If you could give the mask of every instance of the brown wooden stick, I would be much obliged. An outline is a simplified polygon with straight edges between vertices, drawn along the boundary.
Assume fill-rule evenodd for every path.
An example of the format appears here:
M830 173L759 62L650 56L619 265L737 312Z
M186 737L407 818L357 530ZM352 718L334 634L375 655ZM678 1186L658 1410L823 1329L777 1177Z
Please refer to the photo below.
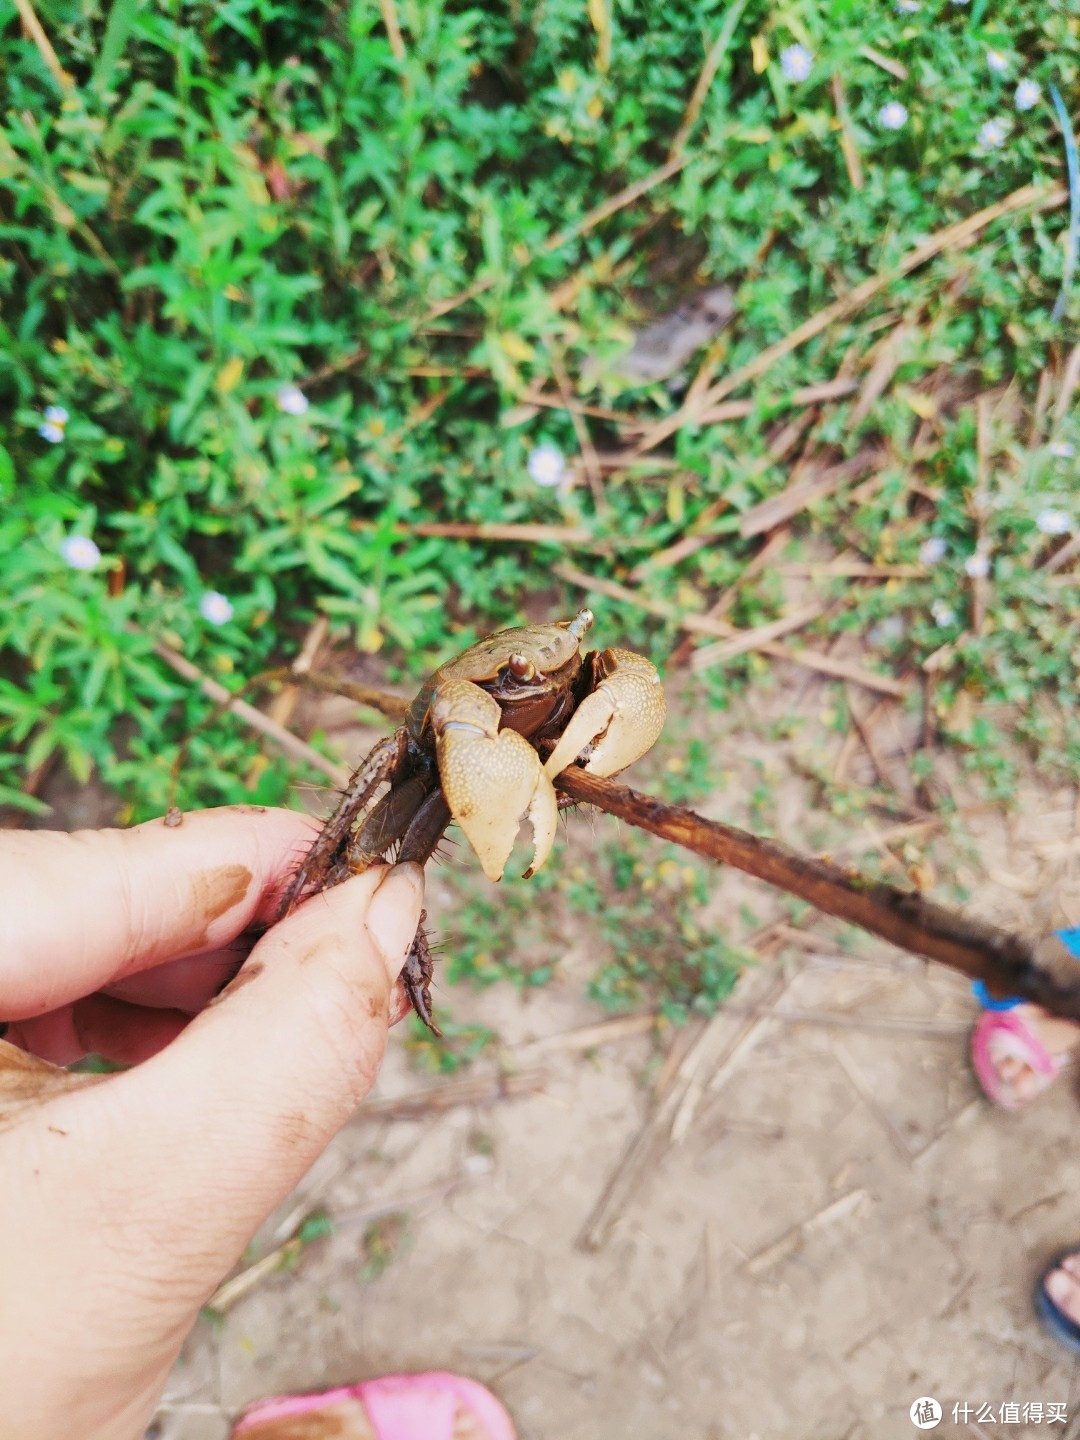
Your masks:
M940 230L908 251L897 264L868 278L798 326L779 341L767 347L710 389L701 400L699 410L691 414L685 405L672 415L659 422L639 445L639 454L647 453L677 431L688 421L699 420L701 412L711 409L734 390L766 373L775 363L836 323L858 312L890 285L945 250L968 244L981 229L1000 218L1020 210L1054 208L1064 203L1068 196L1066 188L1030 184L1016 190L1002 200Z
M604 220L641 198L651 189L677 174L689 161L689 156L679 154L638 181L633 183L601 203L575 222L548 238L540 248L540 253L550 253L586 233ZM498 277L491 275L480 278L459 292L433 304L428 310L427 320L438 318L492 288Z
M577 801L595 805L622 820L722 864L730 864L906 950L943 963L973 979L982 979L995 994L1019 995L1064 1017L1080 1021L1080 968L1058 940L1008 932L926 900L918 894L869 880L824 860L803 856L787 847L592 775L574 766L558 777L555 788Z
M46 67L62 92L70 91L75 83L72 75L65 71L59 61L51 42L29 0L14 0L15 6L25 29L36 46Z
M840 131L841 148L850 183L855 190L861 191L865 184L861 163L852 125L843 82L839 72L834 72L832 79L832 89L837 119Z
M735 4L729 6L717 36L709 50L685 111L683 119L672 141L669 153L669 161L681 154L689 137L693 130L717 73L731 42L736 26L746 5L746 0L736 0Z
M685 630L725 639L740 633L736 627L725 622L711 619L706 615L680 612L675 606L646 598L643 594L601 577L591 576L570 566L558 564L552 567L554 573L570 584L632 604L648 613L676 621ZM791 662L833 677L853 682L883 693L903 697L908 693L908 687L898 680L816 652L794 650L780 642L764 641L757 646L760 653Z
M153 652L184 679L197 685L207 697L233 712L250 727L270 739L286 753L320 771L340 786L348 781L350 770L330 760L291 732L278 725L256 708L232 695L227 689L206 675L194 664L162 642L152 642ZM133 625L127 628L134 634L143 634Z
M561 356L555 344L548 349L551 368L575 433L581 454L587 479L592 493L595 508L598 515L605 516L608 510L607 499L603 487L599 461L595 447L584 419L577 409L573 408L574 394Z
M376 710L397 723L403 720L409 708L409 699L338 677L309 671L302 675L303 683L325 693L339 695ZM281 673L290 674L294 673L291 669Z

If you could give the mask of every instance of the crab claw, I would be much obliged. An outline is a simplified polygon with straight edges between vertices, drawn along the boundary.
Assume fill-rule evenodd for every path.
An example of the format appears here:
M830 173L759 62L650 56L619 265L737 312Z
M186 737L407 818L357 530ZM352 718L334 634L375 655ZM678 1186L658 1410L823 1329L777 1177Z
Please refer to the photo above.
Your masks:
M534 854L527 876L539 868L550 854L557 828L557 802L553 786L534 749L516 730L499 730L502 709L492 697L469 681L451 680L439 685L431 699L430 711L442 791L453 816L476 853L487 878L500 881L523 818L528 816L534 831Z
M588 749L583 768L604 778L618 773L646 753L660 735L666 716L666 703L658 672L649 660L630 651L609 648L595 657L597 684L576 709L544 768L552 780Z

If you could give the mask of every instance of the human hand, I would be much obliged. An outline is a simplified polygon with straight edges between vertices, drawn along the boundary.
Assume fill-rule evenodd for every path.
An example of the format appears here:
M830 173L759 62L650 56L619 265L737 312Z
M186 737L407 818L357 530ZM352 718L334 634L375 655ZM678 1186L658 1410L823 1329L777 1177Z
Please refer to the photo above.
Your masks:
M0 1432L34 1440L134 1440L143 1433L172 1364L200 1308L238 1259L259 1224L290 1191L374 1083L390 1022L409 1008L396 980L420 916L424 876L420 866L377 867L309 901L257 942L231 985L217 993L244 954L244 933L272 919L283 883L314 834L311 822L291 812L237 809L187 813L177 828L158 821L127 831L0 833L0 1018L11 1022L0 1052L0 1271ZM91 1050L136 1066L107 1076L75 1075L56 1069Z

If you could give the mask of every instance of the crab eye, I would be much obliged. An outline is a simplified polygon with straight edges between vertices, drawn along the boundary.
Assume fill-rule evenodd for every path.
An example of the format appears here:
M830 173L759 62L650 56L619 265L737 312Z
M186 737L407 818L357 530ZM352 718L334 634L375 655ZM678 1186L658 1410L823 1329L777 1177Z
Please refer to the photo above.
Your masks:
M594 622L594 615L591 610L584 608L578 612L573 620L565 624L565 628L580 642Z
M536 673L535 664L522 654L511 654L508 659L508 670L515 678L521 681L531 681Z

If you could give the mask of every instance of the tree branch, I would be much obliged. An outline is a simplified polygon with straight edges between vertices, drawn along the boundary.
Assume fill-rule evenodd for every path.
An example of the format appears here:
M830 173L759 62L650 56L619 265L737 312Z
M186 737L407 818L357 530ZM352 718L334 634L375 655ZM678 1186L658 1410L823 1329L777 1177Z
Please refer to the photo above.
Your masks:
M1056 937L1043 938L1006 931L924 899L920 895L866 879L854 871L802 855L781 844L757 836L572 767L555 780L556 789L575 800L595 806L627 822L721 864L728 864L801 898L821 910L856 925L904 949L947 965L973 979L982 979L994 993L1020 995L1064 1017L1080 1021L1080 966Z

